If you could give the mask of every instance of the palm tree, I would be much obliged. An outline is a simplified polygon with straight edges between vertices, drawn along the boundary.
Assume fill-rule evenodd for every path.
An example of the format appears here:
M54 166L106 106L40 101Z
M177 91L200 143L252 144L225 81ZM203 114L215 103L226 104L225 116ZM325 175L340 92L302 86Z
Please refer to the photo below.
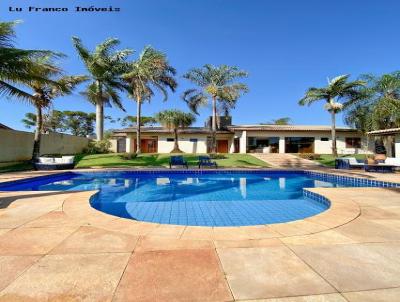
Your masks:
M171 153L179 153L183 152L179 149L178 140L178 129L188 127L194 123L196 119L194 115L190 113L186 113L179 110L166 110L160 112L156 114L155 119L162 125L166 128L173 131L174 135L174 147Z
M112 38L106 40L102 43L96 46L95 50L91 52L83 46L82 42L78 37L73 37L73 43L90 76L90 82L83 94L90 102L96 106L96 134L97 140L102 140L104 132L104 105L110 105L111 103L123 111L124 109L118 92L124 91L125 87L120 77L127 69L128 65L125 60L133 51L129 49L114 51L114 48L119 45L119 40Z
M366 81L369 84L364 88L365 97L358 102L347 108L345 115L345 123L358 129L364 133L369 131L376 130L400 127L400 72L394 72L389 74L385 74L381 76L367 75L363 75L359 78ZM383 140L386 146L390 146L392 142L392 136L384 136ZM391 153L391 147L387 148L389 157Z
M230 108L234 107L237 101L242 94L248 91L248 86L242 83L235 82L238 78L247 77L247 72L238 69L237 67L224 65L216 66L207 64L200 68L194 68L188 71L183 77L197 85L200 89L190 89L184 92L182 98L196 115L200 106L206 106L211 100L212 110L212 122L211 133L212 139L211 146L211 150L214 154L216 151L217 110L219 103L223 110L223 111L228 112Z
M167 58L165 54L148 46L140 54L138 59L134 61L130 64L129 71L122 76L123 78L129 86L128 91L130 97L136 101L137 105L137 116L136 120L141 121L141 106L144 101L150 101L154 94L154 90L158 90L164 97L164 101L167 100L168 95L167 90L170 89L173 93L178 85L174 77L176 73L175 69L169 65ZM141 123L138 123L136 130L136 153L141 153Z
M34 138L34 144L32 158L35 161L40 154L40 147L41 135L43 128L43 109L50 107L55 98L72 93L73 89L79 84L87 80L88 78L82 75L76 76L66 76L62 75L62 71L54 64L48 56L37 59L39 64L45 64L48 66L55 66L51 69L41 69L36 70L36 74L38 74L43 78L51 79L52 83L45 84L40 81L32 81L27 84L33 91L29 102L36 108L36 126Z
M55 58L63 56L61 55L50 51L42 50L25 50L16 48L13 41L15 34L14 28L19 22L15 21L13 22L0 22L0 62L2 62L0 65L0 95L3 95L7 97L14 97L21 100L30 102L31 95L27 92L16 86L16 85L25 84L34 81L46 84L54 84L51 79L43 78L40 73L35 72L40 69L53 69L53 66L49 66L44 62L35 59L45 56Z
M329 80L328 78L328 84L326 87L318 88L312 87L307 90L303 98L299 101L299 105L303 106L306 105L310 105L316 101L323 100L326 102L325 108L331 115L331 124L332 146L332 152L334 156L337 156L336 134L336 114L342 110L345 107L355 103L362 98L363 94L360 90L360 88L365 86L366 82L359 80L348 82L349 75L342 75ZM338 102L342 100L342 103Z

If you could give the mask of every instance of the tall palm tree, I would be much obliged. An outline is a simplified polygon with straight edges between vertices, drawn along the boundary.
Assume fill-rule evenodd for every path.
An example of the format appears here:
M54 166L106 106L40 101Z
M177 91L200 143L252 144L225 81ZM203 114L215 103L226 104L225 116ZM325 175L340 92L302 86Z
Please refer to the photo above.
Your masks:
M50 107L55 98L72 93L73 89L79 84L87 80L86 76L78 75L80 76L64 76L61 71L51 60L48 56L37 59L39 64L44 64L55 67L52 69L44 69L40 68L35 72L43 78L51 79L52 83L45 84L40 81L32 81L27 84L33 91L29 102L36 108L36 126L34 138L34 144L32 158L35 161L40 154L40 147L41 135L43 127L43 109Z
M137 105L136 121L141 121L141 107L143 102L150 101L154 94L154 90L158 90L164 97L164 101L167 100L168 96L167 90L170 89L173 93L178 85L174 77L176 73L175 69L169 65L167 58L165 54L147 45L140 54L138 59L132 62L129 67L129 71L122 76L123 78L129 86L128 91L130 97L136 101ZM141 153L141 146L140 142L141 138L141 123L138 123L136 130L136 153Z
M25 84L34 81L46 84L54 84L51 79L43 78L41 74L36 72L38 69L53 69L53 66L49 66L44 62L39 61L35 59L45 56L48 56L54 58L61 57L61 55L50 51L42 50L26 50L16 48L13 40L15 37L15 32L14 28L19 22L15 21L13 22L0 22L0 95L11 97L29 102L31 98L30 94L15 85Z
M155 115L155 119L162 125L166 128L173 131L174 135L174 147L171 153L179 153L183 152L179 149L178 140L178 129L182 129L188 127L194 123L196 119L194 115L190 113L186 113L182 111L178 110L165 110L160 112Z
M76 49L79 56L85 65L90 77L90 82L83 94L90 102L96 106L96 134L97 140L102 140L104 132L104 106L112 104L123 111L124 109L118 92L124 91L125 87L120 77L127 69L128 65L126 61L127 57L133 52L129 49L114 51L115 47L120 43L118 39L111 38L106 40L97 46L93 52L89 51L78 37L73 37L73 44Z
M211 146L211 150L214 154L216 151L217 112L218 104L222 107L225 112L229 111L229 108L233 108L240 96L248 91L247 85L235 81L240 78L247 77L247 72L240 70L234 66L229 66L225 65L217 66L207 64L200 68L194 68L188 71L183 77L187 79L198 86L198 89L190 89L184 92L182 98L196 115L200 106L204 106L211 102L212 108L212 120L211 135L212 139Z
M330 113L331 117L332 154L337 157L336 130L336 114L341 111L345 107L355 103L362 98L363 94L360 90L360 88L364 87L366 83L362 80L348 81L350 75L342 75L329 80L328 78L328 84L326 87L318 88L312 87L307 90L303 98L299 101L299 105L303 106L306 105L310 105L315 102L322 100L326 102L325 109Z

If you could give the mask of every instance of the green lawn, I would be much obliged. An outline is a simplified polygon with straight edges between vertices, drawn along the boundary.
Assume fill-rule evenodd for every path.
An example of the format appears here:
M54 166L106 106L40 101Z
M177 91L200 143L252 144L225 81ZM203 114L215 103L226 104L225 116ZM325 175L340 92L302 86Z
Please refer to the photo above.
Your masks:
M167 168L171 154L141 154L132 160L123 159L120 154L98 154L96 155L85 155L77 156L77 162L76 168L101 167L158 167L163 166ZM225 159L219 159L215 160L220 167L267 167L268 165L264 162L250 155L244 154L224 154ZM185 158L190 166L196 166L198 161L198 155L192 154L180 154Z
M32 170L33 168L32 164L28 162L23 162L19 163L16 163L9 165L4 166L0 166L0 173L12 172L21 171Z
M322 154L321 156L320 154L320 159L316 160L314 160L326 166L330 167L334 167L335 165L335 158L333 155L329 154ZM357 159L365 159L365 155L361 154L355 154L357 155L353 155L339 156L340 157L354 157Z

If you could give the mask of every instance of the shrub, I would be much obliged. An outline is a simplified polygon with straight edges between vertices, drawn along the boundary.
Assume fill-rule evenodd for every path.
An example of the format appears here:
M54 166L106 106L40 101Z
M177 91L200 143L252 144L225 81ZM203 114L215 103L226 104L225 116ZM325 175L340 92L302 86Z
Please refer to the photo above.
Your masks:
M107 140L102 140L100 141L90 141L87 148L86 148L82 151L87 154L103 154L111 152L109 150L111 146L111 142Z
M226 156L222 154L214 153L210 153L209 155L211 159L226 159Z
M135 153L124 153L120 155L122 159L127 160L131 160L136 158L137 156L137 154Z
M317 160L321 159L321 158L320 154L308 153L302 153L298 154L299 157L304 159L313 160Z

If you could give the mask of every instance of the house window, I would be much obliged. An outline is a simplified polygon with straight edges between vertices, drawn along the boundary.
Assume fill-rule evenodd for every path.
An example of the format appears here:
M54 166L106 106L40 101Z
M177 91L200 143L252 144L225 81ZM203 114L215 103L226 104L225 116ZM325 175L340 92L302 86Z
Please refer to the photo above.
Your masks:
M346 148L361 148L361 138L345 138Z
M327 137L321 137L321 139L319 140L324 141L329 141L329 138Z
M190 138L190 140L188 141L195 143L199 142L198 141L198 139L196 138Z
M167 140L166 138L167 142L174 142L174 138L167 138Z

